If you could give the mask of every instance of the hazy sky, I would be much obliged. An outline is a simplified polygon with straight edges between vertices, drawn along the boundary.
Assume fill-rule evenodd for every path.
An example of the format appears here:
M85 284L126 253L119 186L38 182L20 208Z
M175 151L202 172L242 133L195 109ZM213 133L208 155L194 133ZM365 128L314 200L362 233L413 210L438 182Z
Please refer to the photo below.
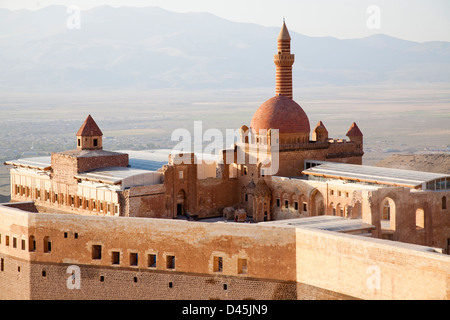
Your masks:
M116 6L157 6L171 11L182 12L208 12L232 21L254 23L267 26L279 26L285 16L289 29L310 36L333 36L339 38L355 38L362 37L376 33L381 33L408 40L419 41L450 41L450 0L126 0L0 0L0 8L37 10L52 4L63 5L78 5L82 10L105 4Z

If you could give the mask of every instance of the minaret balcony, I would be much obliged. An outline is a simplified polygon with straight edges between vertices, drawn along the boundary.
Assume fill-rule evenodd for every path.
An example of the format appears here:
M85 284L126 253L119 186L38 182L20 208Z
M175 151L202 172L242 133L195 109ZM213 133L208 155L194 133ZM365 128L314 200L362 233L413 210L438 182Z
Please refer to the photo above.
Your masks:
M290 66L294 63L295 57L295 55L293 54L288 54L282 53L284 54L278 54L274 55L274 63L279 66Z

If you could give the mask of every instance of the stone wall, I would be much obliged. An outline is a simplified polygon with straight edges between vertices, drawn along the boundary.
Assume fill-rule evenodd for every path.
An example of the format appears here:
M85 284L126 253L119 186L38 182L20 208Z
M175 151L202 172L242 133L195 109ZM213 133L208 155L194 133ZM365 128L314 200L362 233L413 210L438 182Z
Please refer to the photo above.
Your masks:
M297 281L331 291L363 299L400 299L404 300L415 299L429 299L433 300L450 299L450 259L448 255L430 252L430 248L384 240L341 234L337 235L332 232L297 229Z
M226 223L209 223L160 219L110 217L31 213L0 205L0 256L3 268L0 272L0 298L5 299L68 299L72 298L101 299L277 299L448 299L450 290L450 256L431 252L431 248L389 241L315 230L301 229L286 225ZM68 266L79 266L81 285L80 289L67 289ZM14 280L15 288L7 290ZM37 249L30 251L34 241Z

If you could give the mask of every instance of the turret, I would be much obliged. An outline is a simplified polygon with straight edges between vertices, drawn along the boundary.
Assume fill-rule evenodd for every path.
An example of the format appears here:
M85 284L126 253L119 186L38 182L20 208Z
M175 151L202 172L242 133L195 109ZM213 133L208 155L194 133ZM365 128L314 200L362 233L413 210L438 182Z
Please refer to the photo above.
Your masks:
M319 121L319 122L316 126L312 134L312 140L316 141L317 142L326 142L328 139L328 132L323 123L321 122L323 121Z
M350 141L355 142L357 151L363 151L363 135L359 128L355 122L354 121L349 130L346 134Z
M76 135L77 137L77 149L83 150L87 149L92 150L102 150L102 136L103 136L102 132L90 114L86 119L83 124L78 131Z

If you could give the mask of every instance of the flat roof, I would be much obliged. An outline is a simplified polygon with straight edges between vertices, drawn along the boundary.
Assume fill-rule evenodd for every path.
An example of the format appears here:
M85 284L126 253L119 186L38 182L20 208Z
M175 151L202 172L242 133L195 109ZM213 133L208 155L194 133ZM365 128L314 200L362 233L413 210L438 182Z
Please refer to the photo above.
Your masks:
M93 181L103 183L113 184L115 185L121 183L126 179L135 177L143 175L162 175L160 173L153 171L137 169L126 167L107 167L93 170L75 175L75 178L84 180L89 181Z
M267 222L262 222L263 224L282 225L290 225L295 227L315 229L345 233L375 229L375 226L364 222L360 219L352 219L336 216L325 215L321 216L317 216L273 221Z
M22 167L32 168L42 170L49 170L51 167L51 157L49 156L44 156L42 157L32 157L28 158L20 159L5 161L4 164L7 165L12 165Z
M384 184L396 186L401 186L413 188L421 187L424 183L439 179L446 178L450 179L450 175L441 173L434 173L418 171L369 166L365 165L359 165L329 162L323 162L302 172L304 174L328 178L332 178L344 180L354 180L360 182L369 182L379 184Z
M169 159L169 155L175 155L181 152L172 149L158 149L154 150L122 150L117 152L125 153L129 154L129 163L132 168L148 170L155 171L159 169L164 165L168 164ZM195 153L196 157L201 158L206 161L220 162L220 156L216 155L200 153Z
M146 170L155 171L159 169L164 165L168 164L168 158L172 151L168 149L161 149L159 150L145 150L141 151L131 150L122 150L117 152L126 153L129 155L129 164L131 168L138 169Z

